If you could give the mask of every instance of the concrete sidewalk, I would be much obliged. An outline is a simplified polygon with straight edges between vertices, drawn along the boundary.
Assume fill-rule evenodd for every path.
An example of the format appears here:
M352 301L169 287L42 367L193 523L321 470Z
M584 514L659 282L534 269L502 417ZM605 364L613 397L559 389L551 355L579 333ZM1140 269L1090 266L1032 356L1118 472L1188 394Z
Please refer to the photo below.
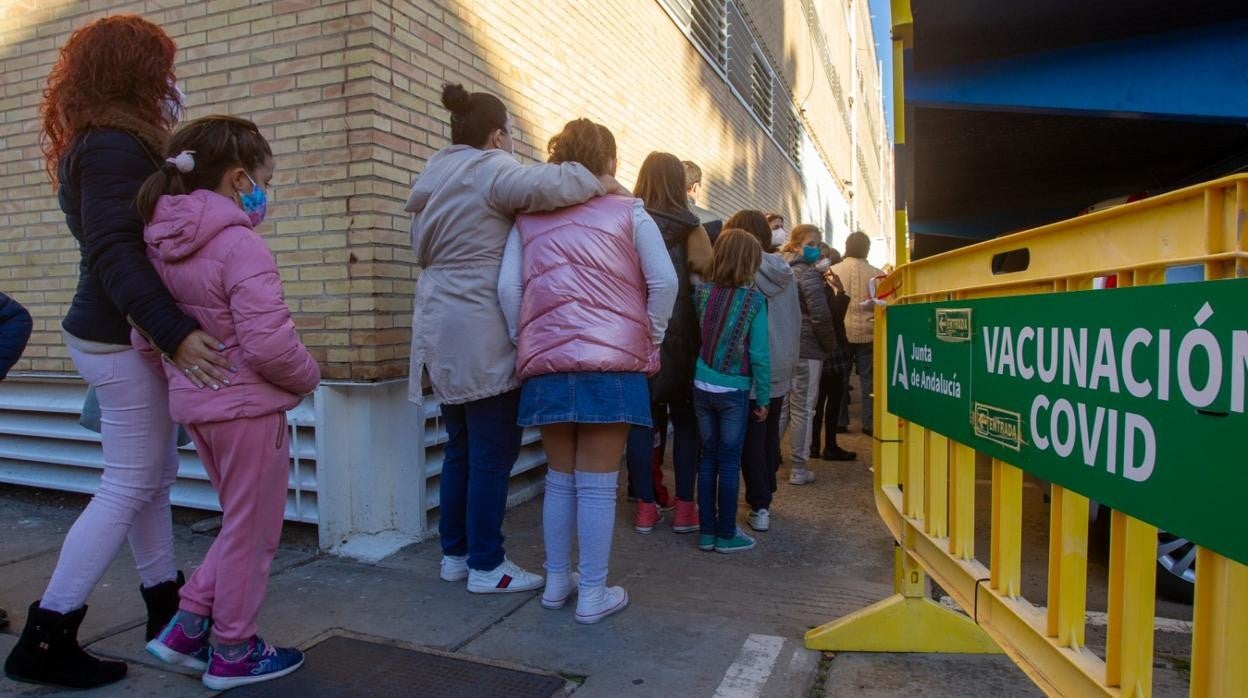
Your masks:
M610 580L629 589L631 608L596 626L577 626L571 608L551 612L540 607L536 593L478 596L438 579L436 540L413 546L373 566L315 554L311 528L288 524L259 627L267 640L306 647L334 633L376 638L558 673L568 678L568 690L579 696L720 696L896 695L918 691L926 696L1040 695L1020 671L1003 657L821 654L805 650L800 639L808 628L865 606L891 593L892 541L874 511L866 464L813 462L820 481L806 488L782 484L773 510L772 531L758 535L759 548L734 556L698 552L695 536L671 534L669 520L645 537L631 531L631 506L621 496ZM0 605L8 609L13 624L0 634L0 653L8 654L25 619L25 605L40 594L56 560L62 538L86 498L0 486ZM121 553L92 597L81 637L93 652L130 661L130 677L117 685L77 695L194 696L209 694L197 678L164 668L142 650L143 608L129 555ZM540 499L513 509L506 522L508 555L527 568L541 568ZM176 553L189 573L211 543L211 534L193 534L188 523L207 516L200 512L177 511ZM52 691L0 679L0 695L45 695ZM852 435L841 443L864 454L870 451L865 437Z

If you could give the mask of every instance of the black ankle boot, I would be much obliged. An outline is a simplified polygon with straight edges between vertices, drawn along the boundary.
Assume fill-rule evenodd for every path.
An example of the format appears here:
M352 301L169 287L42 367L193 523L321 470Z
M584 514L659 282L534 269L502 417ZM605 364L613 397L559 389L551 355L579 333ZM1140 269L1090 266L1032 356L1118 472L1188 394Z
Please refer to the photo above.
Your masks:
M145 641L149 641L157 637L178 611L180 600L179 591L185 582L183 573L179 571L175 580L164 582L151 587L140 587L140 591L146 605L148 617L145 634Z
M24 630L5 663L5 674L14 681L49 684L73 688L91 688L116 682L126 675L127 666L124 662L100 660L86 653L78 643L77 635L87 609L85 605L77 610L64 614L41 609L37 600L30 607Z

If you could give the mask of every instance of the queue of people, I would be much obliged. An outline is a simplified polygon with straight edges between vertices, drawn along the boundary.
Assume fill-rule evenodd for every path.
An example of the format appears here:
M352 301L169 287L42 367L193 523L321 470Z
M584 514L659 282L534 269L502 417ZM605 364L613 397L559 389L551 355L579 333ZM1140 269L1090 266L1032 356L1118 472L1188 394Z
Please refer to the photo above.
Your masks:
M609 128L574 118L549 142L547 163L524 166L515 159L512 116L498 96L443 85L452 144L430 157L405 203L420 274L414 300L409 397L437 399L448 432L440 488L440 577L475 594L541 591L541 605L556 611L575 599L575 621L594 624L628 607L628 591L609 582L620 463L626 461L636 533L652 533L671 509L675 533L696 533L699 550L737 554L757 544L738 524L738 486L744 478L750 529L768 531L786 429L790 484L813 483L810 459L853 460L835 439L849 366L863 379L864 431L870 434L871 322L866 236L855 232L837 265L814 225L785 226L782 216L749 209L724 218L697 205L702 173L696 164L656 150L643 161L633 192L617 182L618 148ZM16 680L87 689L120 680L127 665L86 654L77 639L89 595L124 541L133 550L147 612L146 649L163 661L201 671L204 685L221 690L284 676L303 665L302 651L265 642L256 625L282 526L289 452L285 413L318 385L320 370L294 329L273 254L256 230L268 213L268 184L280 163L254 123L234 116L208 116L180 124L183 98L174 81L174 44L161 28L134 15L100 19L73 33L52 69L41 111L47 169L82 256L78 289L62 327L72 360L98 400L105 467L100 487L67 535L45 594L31 604L21 636L5 662L5 673ZM176 476L178 424L186 426L222 504L223 528L189 580L174 564L169 492ZM540 428L548 459L543 517L544 576L508 558L502 529L510 474L526 427ZM676 496L659 499L657 483L670 423ZM5 304L0 377L16 357L10 327L22 332L20 314ZM820 450L817 443L816 413L826 416Z

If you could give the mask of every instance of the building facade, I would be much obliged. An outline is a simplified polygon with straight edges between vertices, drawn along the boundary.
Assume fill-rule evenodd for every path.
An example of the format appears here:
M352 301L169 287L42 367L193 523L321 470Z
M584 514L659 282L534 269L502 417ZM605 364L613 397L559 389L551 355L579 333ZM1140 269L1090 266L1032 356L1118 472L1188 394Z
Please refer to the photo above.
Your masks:
M272 143L278 164L270 216L260 230L278 257L288 300L304 340L321 364L326 382L293 422L304 438L304 471L293 460L291 518L320 523L327 548L360 533L405 539L429 529L427 514L435 512L439 432L436 406L419 415L403 399L415 268L403 205L409 186L427 158L449 142L448 116L439 103L440 85L449 81L494 92L509 105L517 130L517 155L527 161L541 160L547 139L571 118L585 116L612 128L620 147L620 180L630 185L646 153L660 149L699 163L704 172L702 204L726 214L744 207L782 212L790 222L815 222L837 248L851 229L861 228L877 241L872 257L891 261L891 156L884 127L879 76L866 0L194 0L6 2L0 14L0 288L28 306L36 320L35 334L13 380L0 387L0 481L87 490L98 473L98 445L71 423L80 393L58 326L74 290L79 255L44 173L36 112L48 71L69 32L106 13L138 13L165 27L179 47L176 71L190 117L226 112L254 119ZM215 506L189 452L175 501L194 506ZM385 501L375 501L379 470L393 480ZM397 512L412 496L424 503L416 514ZM541 465L540 448L534 447L524 467ZM351 440L329 433L351 426ZM413 440L413 420L428 427Z

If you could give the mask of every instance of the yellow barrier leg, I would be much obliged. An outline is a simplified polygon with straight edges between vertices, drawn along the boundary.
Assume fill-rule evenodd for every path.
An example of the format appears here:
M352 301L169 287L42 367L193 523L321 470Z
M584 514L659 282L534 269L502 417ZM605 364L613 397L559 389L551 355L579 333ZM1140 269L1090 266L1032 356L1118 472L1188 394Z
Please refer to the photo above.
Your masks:
M1112 514L1111 527L1110 572L1106 660L1106 685L1120 687L1123 698L1148 697L1151 693L1153 661L1157 538L1157 528L1114 510Z
M1191 696L1195 698L1248 695L1248 580L1248 567L1200 548L1197 553L1192 662Z
M1021 533L1022 511L1022 470L994 458L992 462L992 524L990 541L991 549L991 587L1009 598L1016 598L1021 595Z
M910 518L925 519L924 502L924 470L927 459L928 430L912 422L908 421L903 446L906 456L902 464L904 489L903 496L903 513Z
M969 618L937 604L926 596L926 574L898 545L895 549L897 593L881 602L807 632L804 641L808 649L830 651L996 654L1002 651L989 636Z
M1077 493L1055 485L1052 489L1052 508L1050 534L1047 636L1057 638L1059 645L1078 650L1084 645L1085 627L1089 500Z
M926 532L936 538L944 538L948 537L949 477L949 438L930 431L928 439L928 457L924 475L926 496L925 511Z
M975 538L975 522L976 452L970 447L955 442L952 447L950 474L950 554L961 560L970 560L974 558Z

